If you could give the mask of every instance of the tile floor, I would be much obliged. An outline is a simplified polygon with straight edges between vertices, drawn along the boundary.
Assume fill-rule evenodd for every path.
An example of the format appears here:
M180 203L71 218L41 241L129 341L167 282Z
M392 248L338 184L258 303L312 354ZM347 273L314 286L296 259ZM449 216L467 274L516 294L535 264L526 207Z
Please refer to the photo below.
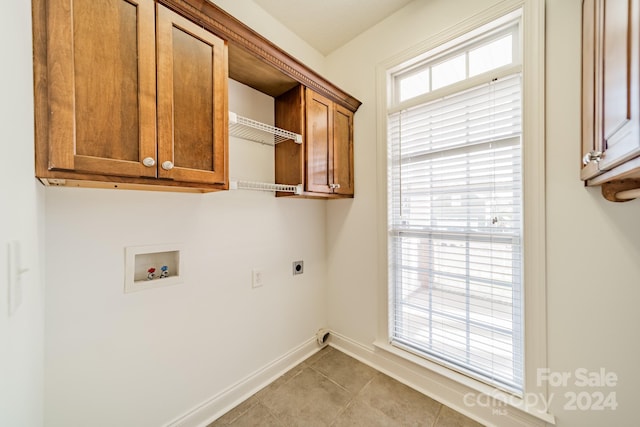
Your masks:
M286 373L278 379L212 423L207 427L231 426L235 427L250 426L361 426L365 427L384 426L473 427L482 425L464 416L331 347L326 347Z

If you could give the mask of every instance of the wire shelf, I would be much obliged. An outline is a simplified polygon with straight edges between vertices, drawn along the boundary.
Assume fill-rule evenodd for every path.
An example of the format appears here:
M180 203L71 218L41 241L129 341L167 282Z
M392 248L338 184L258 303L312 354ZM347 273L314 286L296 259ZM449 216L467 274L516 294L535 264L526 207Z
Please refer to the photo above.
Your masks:
M284 141L291 140L298 144L302 144L302 135L269 125L229 112L229 131L230 135L260 143L272 146Z
M243 189L248 190L267 191L272 192L290 192L298 195L302 194L302 184L296 185L276 184L272 183L256 182L251 181L232 180L230 183L230 189L233 190Z

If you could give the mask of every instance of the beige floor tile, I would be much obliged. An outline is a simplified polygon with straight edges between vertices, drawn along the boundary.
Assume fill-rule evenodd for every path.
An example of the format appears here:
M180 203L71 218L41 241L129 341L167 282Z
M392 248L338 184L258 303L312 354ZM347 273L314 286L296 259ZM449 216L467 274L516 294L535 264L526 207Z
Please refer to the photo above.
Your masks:
M206 427L212 427L227 426L254 406L259 403L258 399L253 396L252 397L244 401L222 416L212 423Z
M358 401L353 401L347 408L338 418L332 426L333 427L401 427L403 426L377 409L373 408L362 402Z
M372 427L404 427L415 426L438 427L482 427L479 423L442 405L435 401L331 347L326 347L292 369L217 420L207 427L291 426Z
M483 425L453 410L446 406L442 406L434 427L481 427Z
M232 427L253 427L257 426L266 427L279 427L284 425L276 419L268 410L265 406L259 403L252 407L241 416L232 422L229 426Z
M258 400L262 400L266 396L273 392L288 382L292 378L294 377L307 367L306 361L296 366L285 373L280 377L270 384L259 391L254 395Z
M339 351L333 351L310 365L313 368L345 388L350 392L354 394L358 392L377 374L376 370Z
M261 401L278 419L288 426L325 426L330 425L349 402L350 396L348 392L311 368L306 368L271 393L264 395Z
M379 410L403 426L427 426L431 427L435 421L441 405L432 399L414 390L383 374L379 374L368 384L367 384L359 394L357 398L370 406Z
M302 363L304 363L308 365L312 365L318 361L326 356L338 351L333 349L332 347L326 346L308 358Z

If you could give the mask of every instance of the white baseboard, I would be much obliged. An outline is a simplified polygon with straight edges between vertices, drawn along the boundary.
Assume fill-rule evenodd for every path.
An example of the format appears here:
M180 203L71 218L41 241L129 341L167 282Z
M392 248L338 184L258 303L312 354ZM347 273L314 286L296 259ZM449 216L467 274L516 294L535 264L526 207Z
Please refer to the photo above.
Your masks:
M464 385L438 374L390 352L384 350L376 346L368 347L332 331L330 345L383 373L484 425L489 426L511 427L534 426L539 427L554 424L553 417L550 416L549 424L544 420L508 406L502 405L465 405L465 395L476 392ZM476 403L472 398L470 403Z
M224 390L165 425L164 427L204 427L236 406L301 362L320 350L314 336L300 345L228 388Z
M331 331L329 345L449 407L487 426L514 427L533 426L537 427L549 425L541 419L513 408L499 407L497 412L495 406L481 405L470 406L465 404L465 395L474 391L463 385L429 370L399 356L375 346L369 347ZM204 427L236 406L301 362L320 350L315 336L230 387L224 390L165 425L164 427Z

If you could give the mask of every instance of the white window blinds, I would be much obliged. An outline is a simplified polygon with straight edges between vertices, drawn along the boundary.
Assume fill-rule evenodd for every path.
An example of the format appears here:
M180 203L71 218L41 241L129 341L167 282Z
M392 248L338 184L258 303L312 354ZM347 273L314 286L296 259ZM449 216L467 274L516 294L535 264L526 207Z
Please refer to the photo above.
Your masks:
M523 385L523 357L521 165L521 75L513 74L443 98L388 114L389 181L389 207L390 335L392 343L507 391L521 393Z

